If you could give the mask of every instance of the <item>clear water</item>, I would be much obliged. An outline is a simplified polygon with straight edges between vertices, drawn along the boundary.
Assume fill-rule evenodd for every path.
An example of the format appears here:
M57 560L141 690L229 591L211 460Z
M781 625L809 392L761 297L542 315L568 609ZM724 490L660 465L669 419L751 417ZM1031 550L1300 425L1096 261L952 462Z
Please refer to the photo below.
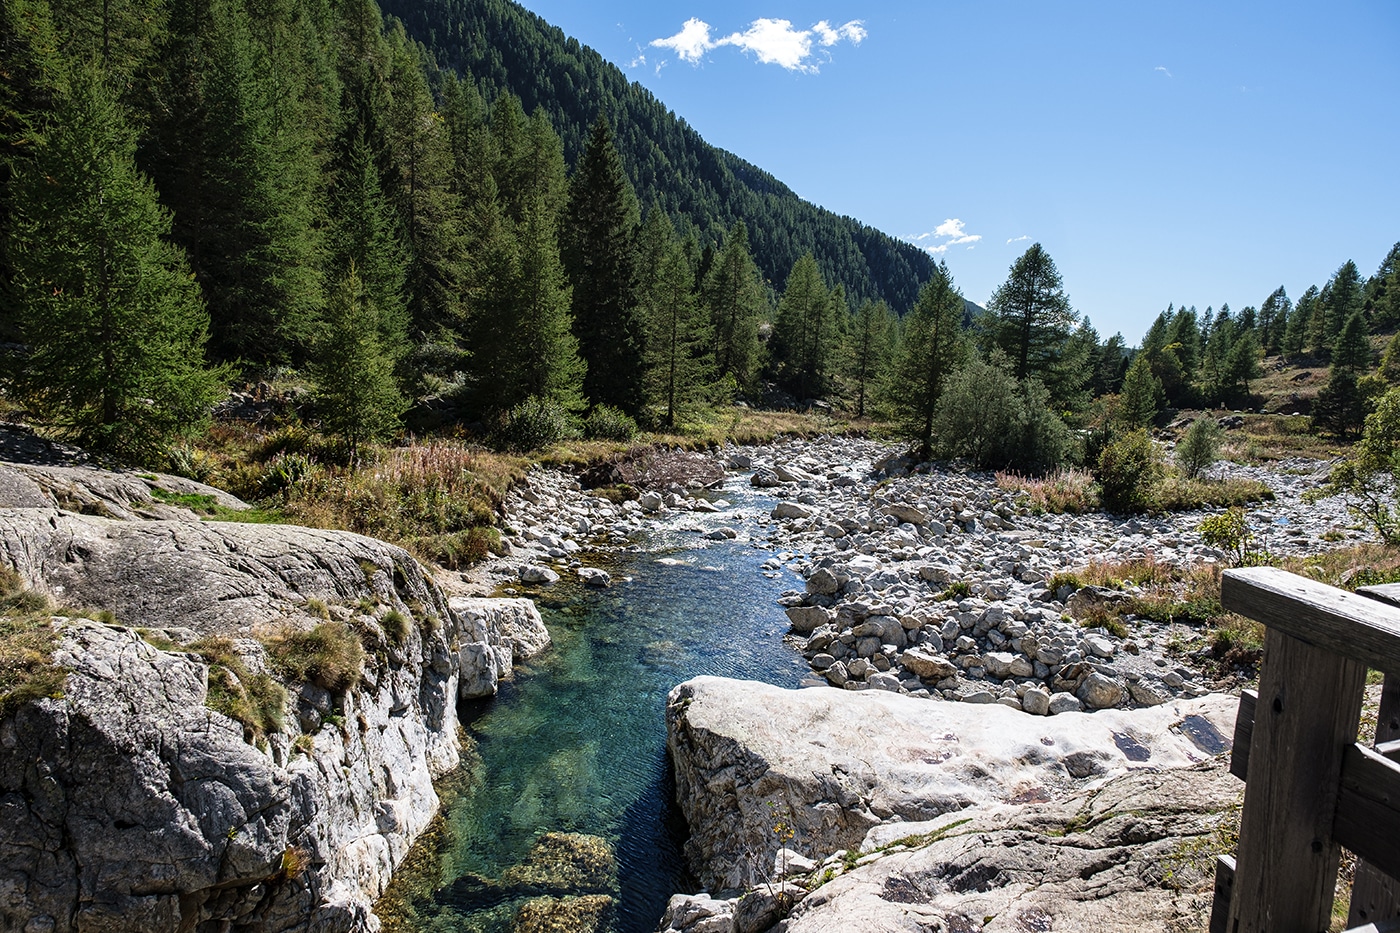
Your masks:
M566 582L534 595L554 640L553 648L517 673L495 698L463 711L467 730L476 742L479 760L446 782L444 819L398 876L380 911L389 928L410 931L509 931L523 898L487 883L520 862L544 832L580 833L603 838L612 846L617 865L614 930L618 933L651 933L672 893L694 889L680 855L684 828L675 807L665 751L664 699L672 686L698 674L715 674L795 687L808 669L800 655L781 641L788 624L775 598L797 581L789 572L770 580L758 565L770 555L743 541L704 542L694 527L754 529L750 516L772 504L733 480L723 494L735 507L715 515L684 514L665 521L638 541L642 550L606 565L615 578L612 589L592 590Z

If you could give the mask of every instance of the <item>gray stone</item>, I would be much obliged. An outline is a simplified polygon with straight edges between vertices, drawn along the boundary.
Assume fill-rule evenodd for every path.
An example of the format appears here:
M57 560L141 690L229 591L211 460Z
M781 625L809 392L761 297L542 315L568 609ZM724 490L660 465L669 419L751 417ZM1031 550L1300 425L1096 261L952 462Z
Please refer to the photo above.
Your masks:
M1057 692L1050 695L1048 706L1048 712L1052 715L1075 712L1079 712L1082 708L1080 700L1074 694L1065 692Z
M808 593L823 595L833 595L840 589L841 584L836 575L829 568L821 568L812 573L806 583L806 589Z
M557 583L561 577L554 570L542 565L526 565L519 570L519 577L522 583L531 584L551 585Z
M790 501L781 501L775 505L771 514L774 519L797 519L808 518L813 514L812 510L798 503Z
M1050 693L1042 688L1031 688L1021 698L1022 707L1025 712L1042 716L1049 714L1050 704Z
M899 656L900 663L909 670L921 678L932 681L937 681L956 674L958 668L947 659L920 648L910 648Z
M829 616L826 610L820 607L808 606L795 606L787 609L786 614L793 632L800 634L808 634L829 621Z
M1078 698L1090 709L1104 709L1118 706L1124 698L1125 690L1119 682L1097 671L1087 676L1077 691Z
M577 571L578 576L585 585L597 588L606 588L611 586L611 577L608 572L599 568L585 567L580 567Z

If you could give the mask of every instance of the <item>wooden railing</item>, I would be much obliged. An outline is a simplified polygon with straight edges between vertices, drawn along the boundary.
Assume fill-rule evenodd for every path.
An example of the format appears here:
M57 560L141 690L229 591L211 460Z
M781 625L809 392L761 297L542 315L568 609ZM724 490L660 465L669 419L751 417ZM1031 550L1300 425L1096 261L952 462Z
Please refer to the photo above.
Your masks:
M1400 778L1400 630L1400 587L1374 587L1355 595L1272 567L1228 570L1222 579L1222 606L1262 623L1266 628L1259 692L1242 695L1231 765L1232 773L1247 780L1236 856L1219 858L1210 933L1320 933L1329 929L1342 847L1358 856L1347 927L1369 933L1400 931ZM1375 747L1356 743L1368 668L1386 672Z

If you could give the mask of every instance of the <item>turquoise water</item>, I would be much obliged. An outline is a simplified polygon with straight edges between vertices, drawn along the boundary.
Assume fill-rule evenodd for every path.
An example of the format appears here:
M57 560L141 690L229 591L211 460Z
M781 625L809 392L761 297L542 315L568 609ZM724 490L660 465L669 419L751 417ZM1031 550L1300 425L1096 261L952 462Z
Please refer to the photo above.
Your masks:
M606 565L616 582L609 590L592 590L566 582L533 594L553 637L553 648L524 668L492 699L464 711L467 731L476 742L480 760L446 783L443 826L390 892L403 912L402 930L509 932L530 895L606 894L616 933L652 932L671 893L694 889L680 857L684 827L675 808L665 752L664 705L669 689L697 674L718 674L795 687L808 669L799 654L781 642L788 625L775 599L797 581L791 574L769 580L758 566L768 555L743 541L705 542L692 527L742 526L735 514L676 516L638 542L643 550ZM496 882L521 863L545 832L581 834L604 841L616 858L616 880L569 890L567 881L530 887ZM746 489L726 490L737 508L770 508ZM551 868L545 873L556 879L568 874Z

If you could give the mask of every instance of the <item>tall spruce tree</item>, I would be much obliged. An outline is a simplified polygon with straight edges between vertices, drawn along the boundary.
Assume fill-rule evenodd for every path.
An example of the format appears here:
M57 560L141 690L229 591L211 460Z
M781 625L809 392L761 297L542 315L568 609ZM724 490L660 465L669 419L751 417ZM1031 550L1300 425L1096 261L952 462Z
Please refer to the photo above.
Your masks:
M781 385L800 399L816 398L825 394L834 354L839 338L839 321L834 293L827 288L813 256L809 253L798 259L789 275L778 309L772 340L773 358ZM849 313L842 307L839 312L843 317ZM844 304L844 292L837 301Z
M1161 383L1152 372L1148 359L1144 354L1139 354L1130 365L1124 378L1119 399L1118 420L1130 430L1148 427L1162 406L1164 399Z
M731 228L718 255L714 259L704 279L703 291L713 327L715 366L719 377L732 377L736 386L745 390L750 389L759 367L758 326L767 302L757 267L750 254L746 227L741 220Z
M1364 313L1358 308L1348 318L1335 339L1331 350L1333 368L1344 367L1352 369L1359 375L1363 375L1371 369L1371 348Z
M587 366L583 392L593 405L610 405L634 416L640 413L645 400L638 374L642 372L646 337L638 306L636 252L636 238L640 222L636 199L612 139L612 133L606 118L599 114L570 184L561 237L561 254L573 292L572 310L579 351Z
M222 392L226 371L202 365L209 318L182 252L167 241L172 218L158 203L154 186L135 166L135 139L101 73L94 66L74 69L45 131L38 137L32 160L21 164L15 182L13 222L6 251L14 268L13 292L23 336L32 349L20 381L40 407L82 444L132 461L152 461L172 439L207 425L211 406Z
M1396 243L1390 250L1376 273L1367 280L1363 300L1364 308L1373 328L1378 331L1388 330L1400 323L1400 243Z
M1283 286L1279 286L1264 302L1259 309L1258 327L1261 332L1260 341L1265 352L1271 354L1279 352L1283 344L1292 305Z
M954 288L952 278L945 263L939 263L933 277L923 288L914 307L904 322L904 334L885 392L887 400L896 413L904 433L918 442L920 459L927 459L932 453L938 404L948 380L964 361L967 351L962 321L965 306L961 294Z

